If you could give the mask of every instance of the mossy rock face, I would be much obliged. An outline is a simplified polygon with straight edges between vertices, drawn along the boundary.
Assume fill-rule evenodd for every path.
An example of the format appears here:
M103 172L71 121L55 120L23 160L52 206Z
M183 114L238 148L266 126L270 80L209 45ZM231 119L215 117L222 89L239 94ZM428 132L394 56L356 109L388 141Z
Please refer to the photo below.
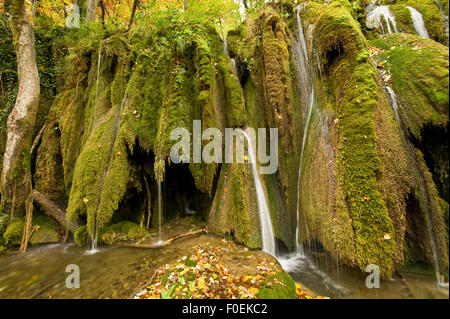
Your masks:
M130 241L134 241L140 239L149 234L145 228L141 228L138 224L128 221L123 221L118 223L104 227L99 234L98 243L112 245L118 243ZM84 247L88 246L91 241L91 239L86 225L78 227L74 234L74 239L78 247Z
M124 221L110 226L105 227L102 231L100 235L102 242L109 244L114 244L114 243L127 241L139 239L143 237L149 233L145 228L141 228L139 225L128 221Z
M238 241L252 248L261 248L262 244L260 232L260 226L258 214L258 210L254 187L252 174L250 166L245 164L224 164L219 179L216 194L210 210L209 223L212 231L219 235L232 235Z
M256 296L260 299L296 299L296 288L294 280L285 272L279 272L275 274L268 277L264 282L260 288Z
M74 233L74 240L78 247L86 247L88 244L90 239L86 224L82 226L78 227Z
M6 230L3 235L3 238L5 242L5 244L9 247L16 245L20 245L21 237L22 239L23 229L23 218L18 218L11 221L6 229Z
M414 8L421 13L423 18L424 24L431 39L432 39L443 44L448 45L448 36L445 32L445 27L441 11L441 9L443 13L448 15L448 1L424 0L398 0L397 3ZM446 11L444 10L446 5Z
M37 244L54 243L59 241L61 233L56 222L52 218L45 216L33 216L32 222L32 226L40 226L34 233L32 237L30 238L29 243L33 244ZM3 236L4 241L6 246L10 247L19 245L22 239L23 233L24 222L23 218L17 218L10 222Z
M398 97L399 112L406 129L417 139L421 140L421 130L425 124L431 124L435 126L444 126L448 125L449 101L449 72L448 63L449 57L448 48L432 40L423 39L418 36L394 34L370 42L371 44L384 50L376 59L384 64L384 68L390 71L392 78L392 87Z
M39 225L39 228L35 232L31 238L29 243L33 244L54 243L59 241L63 232L60 229L58 224L51 217L43 216L35 216L32 222L33 226Z

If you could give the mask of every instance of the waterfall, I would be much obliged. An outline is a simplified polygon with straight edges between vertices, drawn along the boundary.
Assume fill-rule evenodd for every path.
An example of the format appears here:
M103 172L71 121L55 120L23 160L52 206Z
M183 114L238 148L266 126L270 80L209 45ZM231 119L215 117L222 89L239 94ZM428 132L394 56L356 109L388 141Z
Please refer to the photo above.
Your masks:
M303 250L299 242L299 231L300 209L300 193L301 171L303 156L308 134L309 125L311 118L315 100L315 96L312 72L310 68L306 42L301 21L300 14L303 8L302 4L295 8L296 19L298 31L298 37L296 45L294 47L294 52L297 64L297 72L299 79L299 84L302 95L302 105L307 108L306 116L304 126L302 142L298 170L297 193L297 203L296 210L297 216L296 239L296 252L299 254L303 254Z
M274 234L271 219L267 202L261 181L259 176L256 159L255 150L252 143L251 139L245 131L239 130L243 135L247 141L248 147L249 161L252 165L253 174L256 191L257 201L259 211L259 215L261 226L261 230L263 247L263 251L267 252L276 257L275 250L275 245Z
M162 195L161 184L162 184L161 180L158 180L158 215L159 213L158 220L158 229L159 239L157 243L158 244L162 244ZM160 166L161 164L161 157L159 157L160 159Z
M384 28L382 18L386 24L387 28L388 34L395 32L399 32L397 30L395 18L391 11L390 12L389 6L379 6L367 13L366 25L369 29L378 28L382 30L382 34L385 36L386 32ZM393 29L394 30L390 29L392 24Z
M298 223L300 219L300 191L301 173L301 169L303 161L303 156L307 138L308 133L308 129L311 117L314 104L314 89L313 89L309 98L310 99L308 109L308 111L304 128L302 143L300 156L298 173L297 190L297 204L296 208L297 214L296 240L296 247L297 253L303 253L303 249L299 243L299 227Z
M236 63L235 59L230 57L230 55L226 39L224 39L223 42L222 47L223 45L223 52L224 54L229 56L230 58L230 63L233 70L235 76L238 77L238 73L236 65Z
M409 11L410 11L414 27L418 35L424 38L429 38L421 13L414 8L409 6L408 7Z
M115 124L110 148L107 159L106 164L101 180L99 189L99 193L94 218L94 234L93 234L91 250L88 251L88 254L94 254L99 251L97 249L98 233L97 220L97 216L101 201L103 188L106 175L109 169L110 162L111 160L114 147L117 138L119 127L120 127L121 117L123 109L126 99L126 93L123 98L120 106Z
M99 82L99 78L101 62L101 50L99 46L98 58L97 75L96 82L96 86L94 103L94 107L92 127L94 126L96 121L97 105L98 90Z
M386 88L391 98L392 103L392 107L394 111L397 121L401 127L401 123L398 111L398 104L396 98L395 92L393 90L390 86L386 86Z
M432 253L433 259L433 265L435 272L437 282L439 286L448 288L448 283L444 283L443 275L441 275L438 258L438 254L434 240L431 220L430 213L430 209L428 206L425 213L425 221L428 234L430 238L430 248ZM386 86L386 90L387 90L391 98L391 105L393 109L398 123L402 131L403 138L404 138L410 150L409 150L412 155L415 152L411 149L411 145L408 141L404 131L398 111L398 104L395 93L391 87ZM423 176L421 171L419 169L419 183L421 191L425 192L425 197L429 197L427 188L426 187ZM417 162L416 155L411 157Z
M263 250L264 251L271 254L271 255L276 256L274 235L269 209L258 171L256 159L256 153L252 143L251 139L245 131L239 129L239 130L245 138L247 140L248 146L249 161L252 165L252 169L254 178L254 182L256 190L257 201L259 213L259 217L261 226L261 234L262 238ZM238 75L236 65L236 61L232 58L230 58L230 63L234 73L237 78ZM229 52L226 40L223 40L223 53L229 56Z

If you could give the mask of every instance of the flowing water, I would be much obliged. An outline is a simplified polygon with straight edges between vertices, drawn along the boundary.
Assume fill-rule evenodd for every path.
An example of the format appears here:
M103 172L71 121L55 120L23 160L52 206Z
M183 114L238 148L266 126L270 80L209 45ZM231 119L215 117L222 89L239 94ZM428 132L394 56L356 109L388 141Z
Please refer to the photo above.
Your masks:
M257 202L259 211L259 215L261 226L261 230L263 247L263 251L267 252L274 256L276 255L275 246L274 234L269 210L267 202L261 181L259 176L256 159L255 150L252 143L251 139L245 131L241 130L240 131L243 135L247 141L248 147L249 161L252 165L254 180L256 190Z
M163 240L162 242L162 193L161 186L162 182L160 181L158 181L158 215L159 213L158 220L158 229L159 239L157 243L158 244L162 244Z
M312 115L315 104L315 99L314 78L309 61L307 48L300 15L304 5L299 5L295 10L298 33L297 39L294 46L294 54L296 61L299 84L302 96L301 101L302 107L305 111L304 126L299 162L297 188L297 200L296 211L297 215L296 236L296 248L294 252L283 256L277 256L277 258L284 269L296 280L317 292L329 296L338 296L346 290L333 280L326 274L331 269L321 270L316 263L317 259L310 252L306 253L299 241L300 203L300 185L304 151L306 146L309 128ZM336 272L337 274L339 267L336 261ZM326 266L329 266L327 261Z
M391 98L391 100L392 104L391 104L395 114L397 121L399 124L401 123L398 111L398 105L395 93L391 87L390 86L386 86L386 90L387 90Z
M297 72L299 79L299 85L302 95L301 99L303 108L306 108L306 117L304 122L304 126L299 163L297 187L297 199L296 212L297 216L296 239L296 253L301 256L303 256L303 250L299 242L299 232L300 210L300 193L301 171L303 160L303 156L308 134L309 127L315 100L315 95L312 72L310 67L306 43L300 16L301 12L303 9L303 5L299 5L295 10L298 33L298 38L294 47L294 53L296 60L297 68Z
M86 254L94 254L98 252L97 246L98 238L97 216L101 201L102 194L105 178L108 171L114 147L117 137L120 126L121 119L122 113L126 100L126 93L123 98L120 106L118 111L117 120L116 118L112 139L111 144L106 163L106 166L103 172L99 188L99 192L96 209L94 219L94 233L92 237L92 244L91 249Z
M382 30L382 35L389 34L394 32L398 32L397 30L396 21L394 16L388 6L379 6L367 13L366 26L369 28L378 28ZM385 23L387 28L387 34L383 23L383 19Z
M439 267L438 254L434 240L433 232L430 214L430 209L428 208L425 214L425 221L428 234L430 238L430 248L432 253L433 259L433 265L435 272L437 282L439 286L446 288L450 287L448 283L449 282L445 283ZM397 122L402 130L404 140L407 140L402 124L401 119L398 112L398 104L397 99L395 93L391 87L386 86L386 90L387 90L391 98L391 105L395 114ZM423 195L427 197L427 189L421 172L419 172L419 183L421 186L421 191L426 194ZM412 157L416 160L415 153L411 150ZM407 145L410 146L410 143L407 141Z
M56 244L34 247L30 247L26 254L8 254L0 256L0 298L128 298L141 287L147 283L156 269L162 265L173 262L182 256L187 254L193 245L203 242L216 240L219 244L221 239L204 235L197 238L183 239L175 242L169 246L156 249L141 249L117 247L103 248L95 255L87 255L73 244ZM448 298L448 289L438 288L432 276L402 272L391 281L381 281L380 289L367 289L364 284L366 275L353 269L340 268L341 276L341 285L346 287L345 290L331 282L324 273L333 270L321 268L321 264L313 265L309 259L292 259L292 268L289 272L295 280L299 281L301 285L309 289L315 294L338 298ZM70 273L66 272L66 267L73 264L78 265L80 270L80 288L70 289L66 287L66 280ZM185 231L176 229L177 233Z
M429 36L422 17L421 13L414 8L409 6L407 8L409 9L413 21L414 27L418 35L424 38L429 38Z

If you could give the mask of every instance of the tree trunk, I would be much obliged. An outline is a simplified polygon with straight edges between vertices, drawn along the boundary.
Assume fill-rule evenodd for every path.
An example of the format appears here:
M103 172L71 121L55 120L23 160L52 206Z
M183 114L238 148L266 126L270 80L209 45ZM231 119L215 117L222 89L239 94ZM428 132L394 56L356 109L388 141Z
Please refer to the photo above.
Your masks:
M61 225L63 229L67 229L72 232L73 232L80 226L79 222L68 223L66 218L66 214L64 210L60 208L52 201L47 198L36 190L32 190L32 194L34 202L38 205L45 214L53 218Z
M98 0L87 0L86 9L86 21L95 21L96 12L98 4Z
M130 29L133 22L134 18L137 8L139 5L139 0L134 0L133 5L132 11L128 27L128 31Z
M10 24L13 36L17 60L18 78L18 92L14 108L8 118L7 125L7 139L5 148L1 180L2 202L2 211L13 216L23 216L26 210L26 202L30 198L31 188L30 151L40 93L40 81L36 61L34 33L32 26L26 17L24 0L5 0L5 9L11 18Z
M102 22L105 23L105 8L103 0L100 0L101 16Z

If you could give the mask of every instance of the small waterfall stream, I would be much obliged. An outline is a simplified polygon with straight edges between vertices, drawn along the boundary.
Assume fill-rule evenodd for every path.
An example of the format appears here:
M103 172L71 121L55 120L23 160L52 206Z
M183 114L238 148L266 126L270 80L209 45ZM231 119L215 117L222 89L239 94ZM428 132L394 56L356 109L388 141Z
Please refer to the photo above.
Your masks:
M310 124L316 101L313 72L310 65L306 42L301 21L300 14L304 7L302 4L295 8L295 12L298 31L298 36L293 47L297 68L297 72L301 93L301 106L305 112L303 134L298 167L297 196L297 200L296 211L297 215L296 236L296 248L293 253L282 256L277 256L277 258L284 269L290 273L294 278L304 284L318 287L329 294L339 294L343 293L347 290L337 283L325 272L319 269L314 260L304 253L303 246L299 244L300 198L300 186L303 160ZM338 267L338 260L336 260L336 266Z
M430 238L430 248L432 253L433 259L433 266L435 271L437 282L439 286L448 288L450 284L445 283L439 267L438 254L434 240L433 232L430 213L430 209L428 207L425 214L425 222L427 231ZM397 122L401 129L403 137L405 140L407 145L412 148L411 144L408 140L406 136L398 110L398 104L397 100L396 95L392 88L386 85L386 89L390 96L391 100L391 105L395 114ZM419 184L424 193L426 197L429 197L427 189L425 185L423 175L422 177L422 172L419 172ZM413 150L410 150L410 154L414 154ZM417 161L416 157L413 155L412 158Z
M302 95L302 104L305 109L306 106L306 116L304 126L299 163L297 187L297 201L296 210L297 216L296 239L296 250L297 254L303 254L303 249L299 243L299 225L298 225L300 218L300 193L301 171L303 160L303 156L308 134L309 126L314 106L315 95L312 72L310 68L306 42L300 15L304 5L300 5L295 8L296 19L298 31L298 37L296 45L294 47L294 52L297 64L297 73L299 77L299 84Z
M162 181L160 180L158 180L158 233L159 239L157 243L157 244L161 244L163 243L162 238L162 188L161 190ZM160 167L162 167L161 164L161 157L159 157L160 159Z
M418 35L424 38L429 38L429 36L422 17L421 13L414 8L409 6L408 7L409 11L410 11L414 27Z
M100 182L98 199L94 217L94 232L92 240L92 244L91 249L86 253L90 254L94 254L98 252L97 246L98 238L97 216L101 201L103 188L106 175L109 169L110 164L114 147L117 137L120 125L122 113L126 99L126 95L125 93L118 111L117 120L116 118L112 139L111 144L108 155L105 168L103 172L102 177Z
M267 252L276 257L274 234L269 210L266 198L261 181L259 175L257 165L255 149L252 143L251 139L245 131L239 130L245 138L247 140L248 146L249 161L252 165L253 174L256 192L259 215L261 226L261 230L263 247L263 251Z
M372 28L377 28L381 29L383 35L399 32L397 30L396 21L394 16L390 10L388 6L379 6L369 12L368 11L366 22L367 27ZM387 28L387 34L383 24L383 19L386 24Z
M255 148L248 134L243 130L239 129L239 131L247 141L248 145L249 163L251 162L257 199L261 229L261 234L263 247L263 251L267 252L274 256L276 256L275 240L272 223L267 201L260 178L257 165ZM226 39L223 40L223 53L229 56L229 52ZM238 74L236 67L236 62L232 57L230 63L236 77Z

